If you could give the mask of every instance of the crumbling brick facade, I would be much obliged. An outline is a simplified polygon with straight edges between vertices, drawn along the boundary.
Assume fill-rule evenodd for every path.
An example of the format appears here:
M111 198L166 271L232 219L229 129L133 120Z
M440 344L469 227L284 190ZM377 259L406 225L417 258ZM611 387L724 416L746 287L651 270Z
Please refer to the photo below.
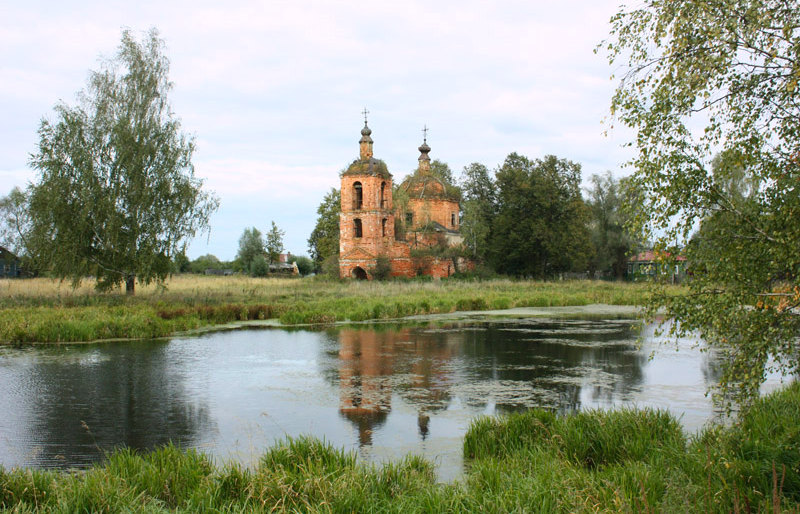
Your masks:
M360 143L360 156L341 175L341 200L339 266L340 276L344 278L371 279L381 257L387 258L391 266L390 276L405 277L428 275L438 278L447 277L456 272L456 264L465 265L463 259L456 261L431 254L430 249L461 245L461 237L458 231L458 200L449 192L444 184L430 174L429 148L426 142L421 146L420 166L416 173L401 185L409 196L406 212L396 213L392 197L392 177L385 163L373 157L371 131L365 122ZM404 217L397 221L406 229L404 234L395 234L396 219L398 215Z

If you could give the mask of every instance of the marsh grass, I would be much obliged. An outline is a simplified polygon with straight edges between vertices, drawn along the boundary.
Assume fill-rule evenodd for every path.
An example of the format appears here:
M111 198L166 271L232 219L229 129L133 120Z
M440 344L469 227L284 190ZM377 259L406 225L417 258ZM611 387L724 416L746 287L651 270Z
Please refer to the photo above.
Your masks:
M644 410L587 411L564 416L541 410L533 410L503 418L480 418L473 423L464 440L464 455L472 460L467 479L470 490L485 490L491 493L484 501L507 510L520 510L526 498L551 510L566 512L593 511L616 512L800 512L800 383L795 382L785 389L760 399L731 427L710 426L695 436L687 437L674 417L664 411Z
M663 411L650 410L591 411L561 416L538 409L501 418L475 419L463 443L468 464L464 478L453 484L436 484L433 464L414 455L380 466L360 462L355 454L310 437L286 438L267 450L252 471L237 464L216 465L203 454L169 445L144 454L124 448L109 455L105 462L84 471L62 472L18 469L0 472L0 509L15 512L546 512L800 512L800 418L800 383L763 398L730 427L712 426L696 436L686 437L675 418Z
M139 286L135 297L128 297L120 291L102 294L95 292L90 279L74 289L68 284L41 278L25 280L0 280L0 341L15 343L42 342L75 342L108 339L131 339L161 337L201 327L238 321L277 319L288 325L395 319L412 315L521 307L573 306L600 303L618 305L642 305L647 295L646 285L587 281L545 282L498 279L487 281L461 281L457 280L390 282L333 281L320 279L257 278L182 275L173 277L165 286Z

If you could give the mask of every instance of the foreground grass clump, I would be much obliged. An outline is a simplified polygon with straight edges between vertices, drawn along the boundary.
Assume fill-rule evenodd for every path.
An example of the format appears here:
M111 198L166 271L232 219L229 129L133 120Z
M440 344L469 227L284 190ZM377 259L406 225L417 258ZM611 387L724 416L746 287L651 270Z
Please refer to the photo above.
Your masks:
M52 471L0 470L0 510L55 512L404 512L800 512L800 382L760 400L732 427L712 427L691 438L686 436L673 416L658 410L593 411L561 416L538 409L504 418L482 418L474 422L463 442L468 465L464 479L454 484L436 484L433 464L414 456L379 467L357 461L356 455L312 438L287 439L266 451L253 471L232 463L218 468L205 455L168 446L143 454L124 449L116 451L102 464L83 472L61 473Z
M412 315L474 310L586 305L596 303L619 305L642 305L647 295L646 285L589 281L542 282L499 279L480 282L453 280L418 282L368 282L304 279L198 276L175 276L164 287L140 286L135 297L128 297L120 292L101 294L94 291L92 282L88 280L74 290L67 284L47 279L0 280L0 342L22 343L35 342L76 342L106 339L127 339L160 337L202 327L238 321L275 319L287 325L399 318Z
M694 437L687 437L674 417L662 411L644 410L592 411L562 417L538 409L504 418L484 418L474 422L464 441L464 455L473 459L467 478L467 490L484 490L483 506L491 510L530 510L530 505L539 505L546 511L576 512L800 512L800 383L796 382L787 388L759 400L731 427L711 426Z
M216 469L205 456L192 451L182 451L170 445L145 454L122 449L111 455L106 463L83 472L65 473L26 470L0 471L0 509L24 511L93 512L145 511L150 512L272 512L276 511L349 512L368 512L399 511L413 509L410 501L438 495L433 466L423 459L412 456L380 468L356 462L355 453L346 453L316 439L301 438L280 443L266 453L257 469L247 470L233 463Z

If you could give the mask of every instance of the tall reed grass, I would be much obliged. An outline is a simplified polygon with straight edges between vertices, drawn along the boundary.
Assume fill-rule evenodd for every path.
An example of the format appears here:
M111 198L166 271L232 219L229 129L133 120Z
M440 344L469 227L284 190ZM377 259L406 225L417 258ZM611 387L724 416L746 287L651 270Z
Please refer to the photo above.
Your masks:
M0 280L0 342L74 342L118 338L147 338L164 336L201 327L238 321L276 319L287 325L402 318L411 315L473 310L585 305L592 303L638 305L644 303L647 287L639 284L584 281L542 282L501 279L487 281L367 282L302 279L234 277L211 277L189 275L173 277L165 286L139 286L135 297L128 297L120 291L102 294L95 292L90 279L74 290L68 284L41 278L26 280Z
M380 466L360 462L355 453L337 449L323 441L307 437L287 438L267 450L253 470L234 464L217 465L202 454L169 445L144 454L124 448L110 455L105 462L84 471L60 472L24 469L0 470L0 509L15 512L565 512L685 512L689 513L768 512L800 512L800 382L760 400L731 427L711 426L695 436L686 436L674 416L659 410L591 411L561 416L539 409L502 418L480 418L473 423L463 442L467 465L463 479L451 484L436 484L433 464L415 455Z

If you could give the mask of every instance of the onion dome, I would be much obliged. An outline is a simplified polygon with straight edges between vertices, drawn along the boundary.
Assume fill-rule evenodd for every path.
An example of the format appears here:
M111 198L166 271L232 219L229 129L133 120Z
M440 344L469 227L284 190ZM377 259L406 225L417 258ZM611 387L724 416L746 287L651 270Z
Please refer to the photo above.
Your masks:
M423 130L424 136L423 143L418 149L420 152L420 157L418 158L419 164L419 172L425 174L430 174L431 170L429 153L431 149L427 142L427 126L425 126Z
M420 152L418 169L403 181L400 187L406 192L411 199L439 199L457 202L460 199L459 194L452 186L448 186L441 180L433 175L431 167L431 160L428 154L432 150L427 143L427 126L423 130L424 136L423 143L418 149Z
M362 136L359 142L360 146L360 159L363 161L371 159L373 155L373 141L370 136L372 132L368 125L365 119L365 124L361 131Z
M366 108L364 112L365 118L365 123L361 131L362 136L359 142L360 146L360 153L359 158L353 161L340 175L378 176L387 179L391 179L391 176L385 163L381 160L373 157L373 139L370 137L372 132L367 123L366 114Z

